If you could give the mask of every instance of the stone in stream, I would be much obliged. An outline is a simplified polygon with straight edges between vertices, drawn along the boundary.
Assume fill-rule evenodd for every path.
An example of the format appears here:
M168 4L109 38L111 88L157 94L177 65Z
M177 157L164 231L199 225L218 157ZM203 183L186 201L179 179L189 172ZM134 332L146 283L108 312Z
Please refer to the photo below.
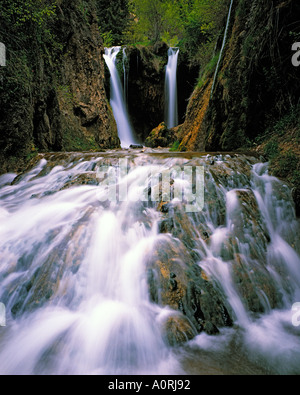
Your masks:
M128 148L133 149L142 149L145 147L142 145L137 144L133 144Z
M191 323L185 316L181 315L176 315L174 314L168 318L163 327L164 332L166 341L170 346L176 346L184 343L188 341L193 339L197 334L195 327Z
M178 338L188 340L193 332L200 333L204 331L211 335L219 332L218 328L232 325L232 320L222 300L222 296L216 290L208 277L200 267L194 263L192 256L181 242L172 240L167 235L165 239L157 243L151 257L148 261L148 279L149 289L152 301L161 305L170 307L174 310L180 312L185 318L184 325L179 324L180 320L172 320L164 327L172 332L166 335L171 338L171 344ZM175 333L178 328L179 333Z

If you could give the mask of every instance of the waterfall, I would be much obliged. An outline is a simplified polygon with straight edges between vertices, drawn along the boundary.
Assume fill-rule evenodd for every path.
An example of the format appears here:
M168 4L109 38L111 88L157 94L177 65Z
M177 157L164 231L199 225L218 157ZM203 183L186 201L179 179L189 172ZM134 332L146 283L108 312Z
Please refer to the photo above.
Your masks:
M220 65L225 47L226 43L229 26L231 18L232 9L234 0L231 0L231 2L227 19L226 27L225 29L224 36L220 53L214 76L211 92L211 98L212 98L214 90L217 77L219 70Z
M115 119L117 124L119 137L121 141L122 148L127 148L132 144L138 143L135 141L134 132L130 123L129 116L127 112L126 105L124 99L124 94L122 86L116 65L117 60L117 56L121 49L121 47L115 47L111 48L106 48L104 58L107 65L109 69L111 77L111 104Z
M128 88L129 76L127 72L128 57L127 56L126 51L126 47L124 47L123 50L123 66L124 80L123 84L124 88L124 100L127 106L128 96Z
M300 373L300 329L292 325L292 305L300 301L300 256L299 223L296 217L290 190L284 183L268 174L268 164L244 155L210 155L182 153L175 155L167 151L149 152L128 154L123 152L47 154L39 155L32 167L21 175L9 174L0 176L0 307L5 305L6 327L0 327L0 374L172 375L211 372L210 367L224 374L232 365L237 373L263 373L267 368L269 373ZM187 210L190 200L184 192L189 190L191 179L195 192L194 210ZM212 336L211 329L218 326L220 336ZM204 169L193 175L188 169ZM205 199L204 204L200 193L203 187Z
M165 102L166 100L165 114L166 124L168 128L172 128L178 125L178 108L177 85L177 68L178 64L179 48L169 48L168 53L168 63L166 67L165 88Z

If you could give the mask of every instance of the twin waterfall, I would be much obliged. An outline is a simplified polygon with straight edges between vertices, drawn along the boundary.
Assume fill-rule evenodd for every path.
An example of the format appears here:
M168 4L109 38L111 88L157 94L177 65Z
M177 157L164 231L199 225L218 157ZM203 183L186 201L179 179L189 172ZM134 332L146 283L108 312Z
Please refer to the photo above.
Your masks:
M121 50L121 47L113 47L111 48L106 48L104 58L107 66L110 72L111 80L111 104L115 119L117 124L119 137L121 141L122 148L127 148L131 145L137 144L134 131L130 122L126 104L128 92L128 76L126 68L126 63L128 60L126 53L126 48L123 48L123 63L124 81L123 88L117 68L117 57ZM177 88L177 69L179 50L178 48L169 48L168 55L168 63L166 67L165 86L165 121L168 128L172 128L178 125L178 111Z

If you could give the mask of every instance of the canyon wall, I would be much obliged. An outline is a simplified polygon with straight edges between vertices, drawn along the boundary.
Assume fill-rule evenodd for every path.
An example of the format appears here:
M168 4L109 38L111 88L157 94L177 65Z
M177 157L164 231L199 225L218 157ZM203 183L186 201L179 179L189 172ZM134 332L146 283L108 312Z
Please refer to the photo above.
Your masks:
M80 0L59 1L54 15L42 32L47 38L40 39L35 27L30 22L19 31L19 36L0 37L7 47L7 67L1 67L0 106L0 172L18 171L30 157L38 151L84 150L120 147L116 124L104 90L104 77L103 46L99 32L93 4L83 6ZM22 40L22 46L17 43ZM8 30L14 28L7 26Z
M292 65L292 44L299 39L299 29L298 16L300 12L300 3L294 0L285 1L277 0L255 0L250 2L245 0L236 0L233 4L233 13L230 24L228 37L213 93L211 92L214 70L203 76L190 101L186 120L181 131L183 136L182 145L191 150L233 150L245 145L249 139L253 140L289 112L292 106L297 106L300 94L299 70Z

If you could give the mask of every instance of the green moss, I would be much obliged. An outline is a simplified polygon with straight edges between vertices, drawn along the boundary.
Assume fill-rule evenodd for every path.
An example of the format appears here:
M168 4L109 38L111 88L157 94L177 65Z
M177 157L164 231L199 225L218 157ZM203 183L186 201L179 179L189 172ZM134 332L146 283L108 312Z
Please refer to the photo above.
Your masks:
M63 135L63 146L65 151L80 151L78 152L85 151L98 151L99 147L95 140L94 136L84 136L74 128L68 128L70 129L65 129Z
M298 159L295 153L291 151L287 152L275 157L272 162L271 165L273 169L273 174L278 177L280 177L294 179L294 181L298 180L299 181L300 168Z
M179 150L180 143L179 141L175 141L170 149L170 152L175 152Z
M200 73L197 86L200 88L205 84L207 80L213 73L217 65L220 54L221 53L217 53L205 67Z

